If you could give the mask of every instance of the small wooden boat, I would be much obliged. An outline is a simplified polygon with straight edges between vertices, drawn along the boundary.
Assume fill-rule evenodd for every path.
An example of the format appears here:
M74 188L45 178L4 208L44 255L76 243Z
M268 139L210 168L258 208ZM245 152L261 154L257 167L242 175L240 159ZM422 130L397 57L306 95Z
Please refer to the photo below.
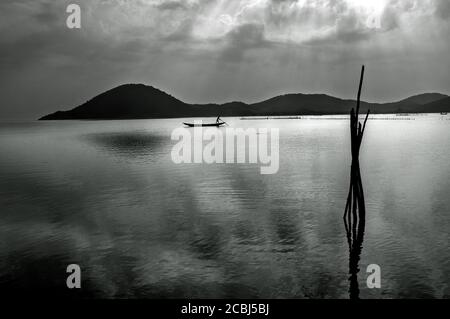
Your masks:
M202 124L188 123L183 122L183 124L189 127L218 127L222 126L226 124L225 122L209 123Z
M441 115L447 115L449 113L445 112L441 112Z
M183 124L189 127L219 127L226 124L227 123L220 119L220 116L218 116L215 123L210 123L200 124L201 122L197 124L198 123L187 123L183 122Z

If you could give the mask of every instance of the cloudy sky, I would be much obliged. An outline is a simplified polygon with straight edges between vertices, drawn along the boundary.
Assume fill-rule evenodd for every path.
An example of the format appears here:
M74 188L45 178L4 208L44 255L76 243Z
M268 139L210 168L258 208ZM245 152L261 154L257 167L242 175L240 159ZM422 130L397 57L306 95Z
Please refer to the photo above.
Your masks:
M256 102L282 93L324 93L346 98L354 98L361 64L367 65L367 80L364 95L365 100L377 102L397 100L413 94L432 91L450 94L450 0L133 0L0 0L0 119L34 119L58 109L70 109L103 91L124 83L143 83L155 86L187 102L198 103L234 101ZM81 6L82 29L76 30L66 28L66 6L75 2Z

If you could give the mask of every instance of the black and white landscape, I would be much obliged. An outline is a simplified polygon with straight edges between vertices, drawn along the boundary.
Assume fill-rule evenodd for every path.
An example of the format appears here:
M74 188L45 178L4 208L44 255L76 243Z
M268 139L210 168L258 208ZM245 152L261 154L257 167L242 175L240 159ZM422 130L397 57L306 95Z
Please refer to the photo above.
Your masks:
M450 298L450 164L450 56L450 2L446 0L183 0L99 1L1 0L0 13L0 296L19 298L159 298L358 299Z

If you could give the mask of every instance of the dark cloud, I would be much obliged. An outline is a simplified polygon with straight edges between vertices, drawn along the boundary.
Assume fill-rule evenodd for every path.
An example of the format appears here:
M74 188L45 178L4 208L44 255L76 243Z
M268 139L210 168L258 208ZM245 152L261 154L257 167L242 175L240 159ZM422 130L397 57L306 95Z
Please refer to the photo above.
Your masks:
M56 25L62 21L62 17L61 12L56 9L59 8L51 4L53 3L47 2L46 2L38 4L39 8L32 16L32 18L36 20L37 23L42 24L55 26Z
M239 26L235 28L226 35L226 48L224 49L222 57L227 61L237 62L242 60L245 54L248 50L266 48L270 46L270 43L265 39L264 26L263 24L247 23Z
M398 12L393 8L389 6L387 6L384 10L380 18L380 27L384 32L386 31L390 31L399 27L399 19Z
M187 1L177 1L171 0L173 1L164 1L155 5L158 9L163 10L170 10L168 11L175 10L179 10L177 9L185 10L189 8L189 5L185 2Z
M436 4L435 11L436 15L441 18L445 20L450 18L450 1L448 0L435 0L435 6Z

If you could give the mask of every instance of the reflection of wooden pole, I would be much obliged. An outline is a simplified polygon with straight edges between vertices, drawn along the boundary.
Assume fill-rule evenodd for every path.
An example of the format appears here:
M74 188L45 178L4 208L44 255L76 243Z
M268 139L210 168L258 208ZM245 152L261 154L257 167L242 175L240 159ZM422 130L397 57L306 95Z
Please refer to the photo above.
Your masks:
M363 125L359 122L359 114L361 102L361 94L364 76L365 68L366 67L362 66L361 75L359 85L356 110L352 108L350 114L351 151L352 157L350 185L344 216L344 221L349 248L350 262L349 260L350 286L350 298L359 298L359 291L357 277L359 270L358 266L361 252L365 229L365 201L360 171L359 158L359 153L370 110L367 113Z

